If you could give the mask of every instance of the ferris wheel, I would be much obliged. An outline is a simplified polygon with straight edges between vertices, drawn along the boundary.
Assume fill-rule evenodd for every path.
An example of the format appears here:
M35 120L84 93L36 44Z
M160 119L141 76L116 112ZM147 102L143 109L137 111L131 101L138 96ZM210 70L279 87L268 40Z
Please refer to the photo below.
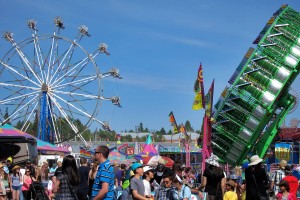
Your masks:
M115 106L120 106L120 100L118 96L104 97L103 92L102 79L110 77L120 79L119 70L113 67L104 72L100 71L99 67L96 62L96 58L110 55L107 49L107 45L102 43L91 53L84 49L80 43L84 37L89 37L88 28L84 25L80 26L78 33L73 40L59 34L65 28L62 20L59 16L54 19L54 30L52 34L38 34L37 23L35 20L28 20L27 25L31 32L31 36L23 41L19 42L14 39L13 33L9 32L5 32L3 36L8 49L4 55L0 59L0 83L1 93L0 97L1 121L3 124L8 122L26 132L30 126L36 126L38 138L54 143L61 143L77 136L88 146L81 133L89 127L93 122L97 122L101 124L103 129L110 130L109 124L97 119L100 107L102 101L106 100L111 101ZM8 114L4 114L5 110L9 110Z

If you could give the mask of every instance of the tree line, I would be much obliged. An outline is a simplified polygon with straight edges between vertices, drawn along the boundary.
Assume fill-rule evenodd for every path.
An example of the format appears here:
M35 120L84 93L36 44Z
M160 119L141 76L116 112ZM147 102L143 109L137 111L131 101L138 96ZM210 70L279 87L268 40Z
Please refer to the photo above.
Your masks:
M87 141L117 141L118 137L118 133L112 130L99 130L97 129L92 132L89 128L85 128L81 121L78 119L70 119L72 122L78 129L82 133L82 137ZM123 142L131 142L134 140L130 134L124 135L122 133L150 133L154 141L159 142L164 142L164 135L169 135L173 134L172 130L166 131L163 127L159 130L153 130L143 126L145 125L141 122L133 129L121 131L121 134L120 140ZM65 118L57 118L56 121L55 130L59 133L64 133L59 135L61 136L61 141L64 141L76 139L75 133L68 124ZM38 138L39 120L37 112L33 122L28 121L26 125L26 132ZM184 124L186 132L195 132L200 133L199 129L195 131L192 127L188 119ZM11 124L9 119L8 108L4 115L4 120L2 121L2 125L7 124ZM19 129L23 129L23 122L18 120L16 124L12 124L15 128ZM147 136L140 137L136 137L134 141L143 142L147 140ZM45 127L48 128L53 129L53 127Z

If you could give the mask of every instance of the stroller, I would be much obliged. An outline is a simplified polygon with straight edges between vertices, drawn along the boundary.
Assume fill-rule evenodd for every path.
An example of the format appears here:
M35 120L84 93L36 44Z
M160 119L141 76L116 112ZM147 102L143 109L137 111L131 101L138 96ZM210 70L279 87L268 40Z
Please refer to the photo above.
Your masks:
M45 191L44 187L42 183L37 181L34 181L30 186L30 187L32 194L32 199L37 200L49 200L49 199Z

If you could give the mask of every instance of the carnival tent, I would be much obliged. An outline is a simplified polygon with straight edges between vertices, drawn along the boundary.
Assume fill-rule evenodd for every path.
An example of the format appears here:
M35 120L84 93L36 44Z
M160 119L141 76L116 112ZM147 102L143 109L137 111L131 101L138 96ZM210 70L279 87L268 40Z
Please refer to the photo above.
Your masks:
M31 135L22 131L17 129L11 125L7 124L6 124L2 126L0 126L0 136L23 136L27 138L34 138L35 140L34 136Z
M0 136L22 136L28 138L35 139L37 142L37 149L41 151L46 154L69 153L70 153L68 150L61 147L57 147L57 146L47 142L41 140L27 133L20 130L19 130L11 125L7 124L0 126Z
M42 154L49 154L47 155L59 154L63 153L64 154L69 154L70 152L69 150L62 147L59 147L50 143L43 141L39 139L35 138L37 141L37 146L38 150L42 152Z
M137 160L133 158L129 158L129 157L122 154L117 150L115 148L114 150L110 152L108 158L111 164L117 163L119 164L123 164L123 163L127 165L130 165L131 163L136 161Z

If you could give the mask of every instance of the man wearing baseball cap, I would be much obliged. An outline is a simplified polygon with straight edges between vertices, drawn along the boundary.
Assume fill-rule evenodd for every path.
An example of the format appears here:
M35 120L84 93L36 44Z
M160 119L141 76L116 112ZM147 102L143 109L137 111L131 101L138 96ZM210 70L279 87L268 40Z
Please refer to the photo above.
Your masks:
M144 194L145 190L144 184L143 183L143 179L142 181L141 176L143 176L143 168L142 164L138 163L133 163L131 167L132 171L134 172L134 176L133 177L130 181L130 187L132 194L132 196L133 200L149 200L149 198L146 198Z
M143 169L144 173L143 177L143 181L145 189L145 196L149 198L153 198L152 194L151 196L151 191L150 180L154 178L155 169L149 166L144 166Z

